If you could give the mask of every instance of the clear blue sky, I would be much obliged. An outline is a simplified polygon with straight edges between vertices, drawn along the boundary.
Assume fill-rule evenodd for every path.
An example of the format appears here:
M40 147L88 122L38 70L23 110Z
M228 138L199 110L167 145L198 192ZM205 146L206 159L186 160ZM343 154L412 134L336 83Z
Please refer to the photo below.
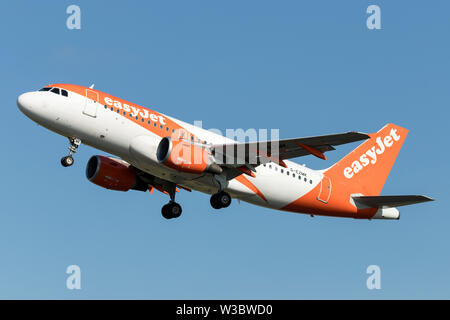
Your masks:
M0 298L168 298L272 298L276 299L319 298L450 298L449 209L448 146L450 90L449 1L144 1L96 1L12 1L0 11L0 89L3 105L0 127L1 144L0 225ZM185 211L180 219L167 221L161 217L160 207L168 201L167 195L136 192L120 193L99 188L86 180L84 171L87 159L98 151L82 145L72 168L62 168L58 160L68 151L66 139L37 126L16 108L17 95L57 81L85 85L95 84L98 89L187 121L202 120L205 128L280 128L280 137L285 138L351 131L374 132L390 121L411 130L382 194L424 194L436 198L436 202L401 208L401 221L362 221L291 214L234 202L228 209L214 212L207 195L182 191L176 196ZM296 160L313 168L328 167L356 146L351 144L328 154L327 162L307 156ZM371 31L366 28L366 7L372 3L381 6L383 30ZM66 290L66 268L73 263L82 267L82 290ZM366 267L374 263L382 267L382 290L366 289ZM82 12L82 30L66 29L66 7L78 3Z

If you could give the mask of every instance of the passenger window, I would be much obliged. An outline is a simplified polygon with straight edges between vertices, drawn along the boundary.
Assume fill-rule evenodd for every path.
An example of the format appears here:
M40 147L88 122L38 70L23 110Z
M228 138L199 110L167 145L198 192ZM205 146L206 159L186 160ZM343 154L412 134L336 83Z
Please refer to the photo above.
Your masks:
M272 165L269 165L269 168L272 169Z
M149 124L151 123L150 120L146 123Z
M52 89L51 87L45 87L43 88L42 88L38 91L48 91Z
M164 128L163 127L163 125L160 125L160 129Z
M311 185L313 183L311 179L310 182Z
M289 171L287 171L287 175L289 176Z
M295 174L292 174L292 177L295 178Z
M68 97L68 92L67 91L62 89L61 92L62 96Z
M284 169L280 169L281 173L284 173Z
M52 88L51 91L52 92L59 95L60 93L60 89L58 88Z
M304 181L307 182L307 178L305 176Z
M166 131L169 131L169 127L166 127Z
M123 113L124 117L126 114L125 110Z
M155 121L154 126L155 128L157 125Z
M300 176L298 176L298 179L301 180L303 178Z
M109 109L112 111L114 111L114 108L112 107Z

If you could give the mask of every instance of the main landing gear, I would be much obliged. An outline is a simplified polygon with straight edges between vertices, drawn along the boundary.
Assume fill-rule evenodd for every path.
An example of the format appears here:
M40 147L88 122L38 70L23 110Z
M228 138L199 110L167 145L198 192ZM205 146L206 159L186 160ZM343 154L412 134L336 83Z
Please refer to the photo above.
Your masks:
M210 199L210 202L211 206L215 209L219 209L228 207L231 203L231 197L227 192L223 191L219 191L218 193L212 195Z
M74 162L73 155L75 152L76 154L77 149L81 143L81 140L77 138L69 138L70 145L69 150L69 155L62 158L61 161L62 166L67 167L72 166Z
M182 212L182 208L179 204L175 202L175 198L176 186L175 184L170 186L168 192L170 196L170 200L167 204L162 207L161 212L163 217L167 219L179 218Z
M225 176L223 175L215 175L214 178L218 185L219 185L219 189L217 193L216 193L211 196L210 201L211 206L215 209L219 209L228 207L231 203L231 197L227 192L223 191L226 188L227 184L227 180Z

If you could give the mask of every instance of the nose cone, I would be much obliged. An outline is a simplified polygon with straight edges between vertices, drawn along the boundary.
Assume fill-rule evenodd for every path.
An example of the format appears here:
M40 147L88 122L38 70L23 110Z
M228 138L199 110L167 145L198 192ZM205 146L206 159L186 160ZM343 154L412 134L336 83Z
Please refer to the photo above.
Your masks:
M23 94L22 94L18 97L17 102L18 107L25 115L30 116L38 112L42 105L42 101L37 92L28 92Z

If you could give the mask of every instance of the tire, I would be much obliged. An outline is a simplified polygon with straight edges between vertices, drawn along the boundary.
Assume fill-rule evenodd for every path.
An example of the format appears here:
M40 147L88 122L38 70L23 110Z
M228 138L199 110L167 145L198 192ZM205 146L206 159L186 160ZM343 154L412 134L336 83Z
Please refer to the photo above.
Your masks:
M210 199L210 203L211 205L214 209L218 209L222 208L219 203L217 198L217 194L213 194Z
M172 217L171 213L170 215L169 204L167 204L163 206L161 210L162 216L166 219L171 219Z
M182 212L182 208L179 204L174 202L174 203L169 204L169 210L172 217L172 218L176 218L180 217Z
M227 192L223 192L223 191L217 194L217 200L221 207L224 208L228 207L231 203L231 197Z
M161 210L162 215L165 219L169 219L176 218L180 217L182 212L182 208L178 203L172 202L174 203L169 203L163 206Z
M210 203L213 208L215 209L219 209L228 207L231 203L231 196L227 193L222 191L222 192L217 193L212 195L210 199Z
M74 161L73 157L69 156L68 156L61 158L61 163L63 167L68 167L73 165Z

